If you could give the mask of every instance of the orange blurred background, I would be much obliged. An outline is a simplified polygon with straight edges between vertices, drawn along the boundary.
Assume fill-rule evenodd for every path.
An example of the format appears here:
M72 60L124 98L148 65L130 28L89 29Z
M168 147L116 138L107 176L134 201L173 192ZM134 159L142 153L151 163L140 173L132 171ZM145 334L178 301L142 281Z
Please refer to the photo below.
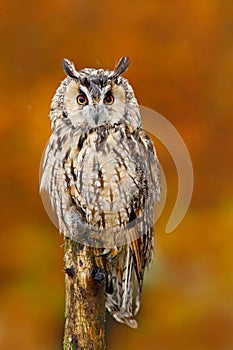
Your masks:
M62 68L62 60L65 56L75 62L77 68L92 67L112 68L121 56L128 55L132 63L125 76L129 79L135 90L139 103L156 110L163 115L177 128L189 149L194 166L195 186L190 209L180 226L170 235L165 234L165 227L177 194L177 175L173 161L163 145L155 140L160 160L165 171L168 184L168 195L166 207L156 226L156 260L153 267L146 275L141 311L138 317L139 329L135 331L107 317L107 349L206 350L233 350L233 204L232 167L233 121L232 117L233 93L233 2L229 0L192 0L98 1L60 0L54 1L34 0L30 1L2 0L0 5L1 47L0 84L1 106L0 130L1 168L0 179L1 183L0 288L0 349L55 350L62 348L64 300L64 285L62 239L47 217L38 194L38 170L42 152L50 133L49 111L51 98L64 75Z

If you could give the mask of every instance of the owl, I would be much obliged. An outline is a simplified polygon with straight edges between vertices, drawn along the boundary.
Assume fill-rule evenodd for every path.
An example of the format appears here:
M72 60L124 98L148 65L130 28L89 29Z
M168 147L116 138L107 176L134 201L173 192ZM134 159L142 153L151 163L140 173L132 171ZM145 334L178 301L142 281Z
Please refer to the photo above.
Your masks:
M63 65L66 77L61 83L52 99L50 114L52 132L44 154L40 187L40 191L47 193L60 231L64 236L83 244L87 244L102 252L96 256L96 263L106 270L106 308L115 319L132 327L137 328L135 317L139 309L145 268L150 267L153 259L154 215L155 201L160 199L160 173L158 160L152 141L143 129L139 106L132 88L127 79L121 76L129 66L129 57L122 57L113 70L87 68L79 70L69 60L64 59Z

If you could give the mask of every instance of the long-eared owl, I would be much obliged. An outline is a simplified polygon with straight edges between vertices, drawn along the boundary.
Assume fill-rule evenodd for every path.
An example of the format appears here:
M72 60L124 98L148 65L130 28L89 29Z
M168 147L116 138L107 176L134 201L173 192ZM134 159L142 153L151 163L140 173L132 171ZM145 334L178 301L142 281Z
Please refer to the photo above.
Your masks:
M52 208L56 215L59 229L65 236L84 244L88 244L100 250L102 263L106 271L106 307L114 318L133 327L138 326L134 318L139 309L145 267L150 267L153 258L154 212L155 201L160 198L160 178L159 165L153 143L143 129L139 107L132 88L127 80L121 76L129 66L129 59L123 56L112 71L108 70L88 68L77 70L69 60L64 59L64 70L67 75L58 88L52 100L50 115L52 131L44 156L40 188L40 192L47 192Z

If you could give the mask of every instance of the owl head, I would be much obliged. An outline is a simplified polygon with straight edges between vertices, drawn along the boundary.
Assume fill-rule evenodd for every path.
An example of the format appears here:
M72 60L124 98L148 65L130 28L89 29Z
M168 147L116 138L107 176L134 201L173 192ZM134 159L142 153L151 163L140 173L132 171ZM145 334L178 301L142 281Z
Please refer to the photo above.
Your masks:
M88 68L77 70L72 62L67 59L63 60L63 67L67 76L62 82L55 94L52 100L50 117L52 121L52 128L55 129L62 126L64 124L78 130L85 130L98 127L107 124L111 125L124 123L135 129L141 126L141 119L138 104L132 88L127 79L120 77L128 68L130 62L128 57L122 57L112 71L110 70Z

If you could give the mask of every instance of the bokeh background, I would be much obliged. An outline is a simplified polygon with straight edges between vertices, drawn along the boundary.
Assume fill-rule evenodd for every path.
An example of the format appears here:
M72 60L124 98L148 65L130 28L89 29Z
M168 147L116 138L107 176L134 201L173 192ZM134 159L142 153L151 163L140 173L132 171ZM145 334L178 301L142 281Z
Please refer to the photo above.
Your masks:
M59 0L55 1L35 0L1 0L0 7L1 48L0 61L0 90L1 102L0 135L1 168L0 177L1 188L0 277L0 349L55 350L62 348L64 300L63 241L47 217L38 194L38 170L42 152L50 133L50 125L48 117L51 97L64 76L61 65L64 56L73 60L78 68L91 67L113 68L117 60L124 55L130 56L131 65L126 75L135 89L137 98L141 104L156 110L167 118L178 129L190 152L195 172L195 186L190 209L180 226L170 235L165 234L165 228L177 194L177 175L173 161L163 145L154 140L167 178L168 194L166 207L156 226L156 260L153 267L146 275L141 311L138 317L139 329L135 331L107 317L107 349L206 350L233 350L233 256L232 147L233 121L232 116L233 96L233 2L229 0L161 0L107 1Z

